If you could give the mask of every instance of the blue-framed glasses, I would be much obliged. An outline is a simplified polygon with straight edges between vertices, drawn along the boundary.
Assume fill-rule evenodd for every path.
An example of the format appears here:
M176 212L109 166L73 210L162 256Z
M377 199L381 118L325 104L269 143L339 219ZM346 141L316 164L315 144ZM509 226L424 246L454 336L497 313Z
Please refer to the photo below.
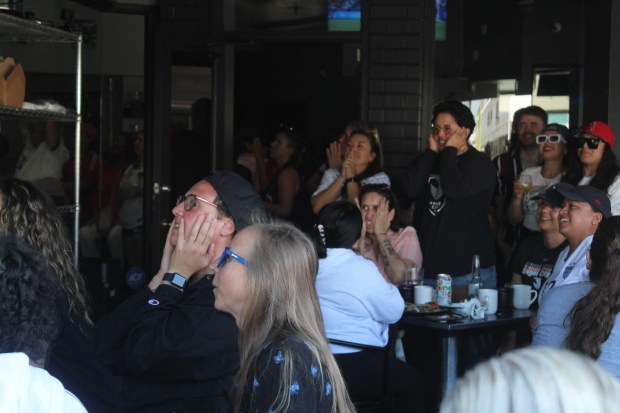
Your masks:
M247 266L249 265L247 260L237 254L227 247L226 247L223 252L217 264L217 268L221 267L231 258L244 265Z

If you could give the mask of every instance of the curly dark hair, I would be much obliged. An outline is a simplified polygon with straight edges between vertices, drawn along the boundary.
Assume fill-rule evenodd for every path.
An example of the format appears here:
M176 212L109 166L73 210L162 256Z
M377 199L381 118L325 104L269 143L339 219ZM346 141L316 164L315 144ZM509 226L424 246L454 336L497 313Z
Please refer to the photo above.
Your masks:
M608 194L608 189L612 184L620 171L617 159L613 151L609 145L603 142L599 143L605 146L600 163L597 168L596 173L588 185L596 188ZM583 177L583 166L578 157L575 154L573 162L569 163L568 168L562 180L563 181L575 186L578 185Z
M51 268L46 264L46 260L40 254L13 236L1 236L0 241L0 353L17 352L23 352L32 360L37 361L45 359L48 353L49 347L56 335L58 326L58 319L55 302L58 292Z
M28 245L41 253L67 296L71 310L92 326L92 322L89 312L89 300L84 280L81 274L77 272L73 257L73 251L65 224L53 202L48 196L31 183L15 179L1 179L0 184L0 235L13 235Z
M614 325L615 318L620 310L620 216L613 216L602 221L594 235L590 249L590 258L591 264L590 279L595 285L591 291L577 302L570 313L571 323L566 342L568 348L596 359L601 355L601 346L608 338Z

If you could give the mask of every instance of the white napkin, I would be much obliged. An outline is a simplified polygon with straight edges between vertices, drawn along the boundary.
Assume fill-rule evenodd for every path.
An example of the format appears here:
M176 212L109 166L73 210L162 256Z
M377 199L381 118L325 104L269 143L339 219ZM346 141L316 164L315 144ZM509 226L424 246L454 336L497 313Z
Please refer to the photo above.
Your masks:
M458 313L472 318L473 319L483 319L485 314L486 306L482 305L478 298L473 298L459 303L455 303L450 306Z

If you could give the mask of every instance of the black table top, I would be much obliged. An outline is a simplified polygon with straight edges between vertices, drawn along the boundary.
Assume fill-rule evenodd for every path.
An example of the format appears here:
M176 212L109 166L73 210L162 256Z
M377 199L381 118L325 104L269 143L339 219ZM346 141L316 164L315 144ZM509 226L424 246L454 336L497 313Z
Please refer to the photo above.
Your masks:
M400 325L404 327L411 326L420 327L447 332L453 332L477 329L486 329L505 326L506 327L515 326L521 324L527 324L533 312L530 309L522 310L515 309L511 311L503 313L499 312L494 315L485 315L484 319L475 320L468 317L456 320L437 320L435 316L405 313L399 322Z

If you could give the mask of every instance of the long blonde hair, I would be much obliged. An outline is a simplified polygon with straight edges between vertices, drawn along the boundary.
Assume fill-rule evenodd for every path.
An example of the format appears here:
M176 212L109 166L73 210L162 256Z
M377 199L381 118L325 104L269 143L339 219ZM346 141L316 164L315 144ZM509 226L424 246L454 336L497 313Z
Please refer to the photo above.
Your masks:
M2 179L0 183L1 202L0 209L0 235L13 235L41 253L47 261L68 299L71 310L89 324L93 325L88 310L88 302L85 284L81 275L77 272L73 258L72 249L66 228L57 209L50 198L30 183L16 179Z
M234 411L239 412L244 392L251 391L253 367L259 354L266 344L275 339L294 336L307 345L321 369L320 374L332 383L333 399L332 412L346 413L355 411L347 393L345 384L335 360L328 346L315 285L318 261L314 247L310 239L293 225L284 222L272 221L273 222L256 224L250 229L255 231L254 246L248 257L248 298L238 324L240 328L239 344L242 362L238 377L238 387L234 402ZM290 400L290 395L287 390L292 381L291 359L296 355L288 353L284 350L284 373L279 384L280 393L283 397L279 406L274 406L274 411L285 411Z

